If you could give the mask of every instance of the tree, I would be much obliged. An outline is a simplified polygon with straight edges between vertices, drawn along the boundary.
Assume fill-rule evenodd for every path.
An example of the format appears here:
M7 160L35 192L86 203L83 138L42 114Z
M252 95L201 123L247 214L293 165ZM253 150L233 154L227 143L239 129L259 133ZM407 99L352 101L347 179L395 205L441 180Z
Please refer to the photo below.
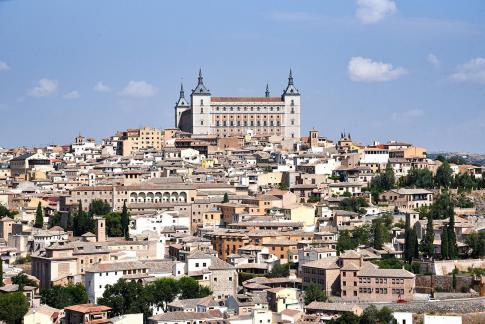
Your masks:
M365 214L366 210L363 208L369 206L366 200L362 197L347 197L349 198L345 198L338 204L340 205L340 209L348 211L356 212L358 213Z
M105 215L112 211L112 209L108 202L105 201L101 199L94 199L90 204L90 210L93 215L95 215L100 216Z
M394 188L395 184L395 175L393 169L389 163L384 172L374 177L371 181L370 185L370 189L372 196L374 202L378 202L379 198L379 194L387 190Z
M380 310L377 310L377 309L373 304L365 309L360 319L360 324L375 324L379 323L386 324L391 323L394 319L392 312L388 307L384 307Z
M42 207L41 204L41 202L39 202L36 211L36 215L35 220L34 227L38 228L42 228L44 224Z
M447 188L451 186L453 178L452 173L453 175L453 172L447 161L445 160L440 167L438 167L435 178L435 182L438 187L440 187Z
M51 228L55 226L60 226L61 224L61 214L60 212L56 212L51 218L50 216L49 223L49 228Z
M417 236L417 232L416 223L413 227L411 234L411 239L414 240L413 249L414 247L413 253L413 257L415 258L419 258L419 245Z
M112 308L111 314L114 316L137 313L143 313L145 318L148 318L152 313L150 306L150 297L144 288L142 283L133 281L128 281L121 279L113 285L107 285L102 297L98 299L98 304L107 306Z
M485 233L481 232L480 233L476 232L472 232L466 239L466 244L468 245L469 249L469 256L473 258L480 258L485 256Z
M180 291L177 280L173 278L161 278L145 286L149 293L152 304L160 308L164 311L166 311L168 303L172 302L176 298Z
M4 284L3 283L3 260L4 259L0 258L0 286L1 288Z
M455 266L455 268L452 272L452 285L453 291L456 291L457 281L456 275L458 270L456 268Z
M458 258L458 250L455 229L454 212L452 212L450 216L449 221L447 228L448 232L448 250L449 258L453 260Z
M73 219L73 226L74 236L80 236L86 233L87 232L86 227L87 229L88 218L86 212L83 211L83 208L81 200L79 200L78 210L76 214Z
M66 286L60 286L56 285L51 288L46 289L42 289L40 293L41 297L41 303L46 304L50 306L55 308L62 309L68 306L87 303L88 299L88 295L85 287L80 283L75 284L70 284Z
M121 218L121 214L116 212L111 212L103 216L106 220L106 225L107 235L111 237L119 237L124 236L124 231L122 225Z
M358 245L358 242L354 241L350 233L350 231L346 230L341 230L339 234L337 242L337 250L340 254L347 250L351 250L355 249Z
M178 286L180 290L180 299L200 298L208 296L213 292L207 287L200 286L198 282L194 278L190 277L181 277L178 282Z
M327 301L327 297L324 291L322 286L316 283L311 283L305 287L305 294L304 299L305 305L307 305L314 301L323 302Z
M129 228L130 216L126 205L126 201L124 201L124 202L121 215L121 224L123 231L124 236L128 241L129 237Z
M25 286L38 287L37 283L33 280L28 277L25 273L20 273L15 276L11 278L12 283L15 284L19 285L19 290L23 290L24 285Z
M424 169L412 168L409 172L407 176L403 178L403 185L408 187L427 188L434 188L434 181L432 172L428 169Z
M289 275L289 265L288 263L286 264L275 264L272 269L270 273L268 273L267 277L271 278L288 277Z
M22 292L15 292L13 293L0 294L0 320L5 322L8 324L18 324L22 323L23 317L27 312L29 308L29 303L25 296Z
M71 212L69 211L67 215L66 226L65 230L68 231L72 231L73 229L73 218Z
M373 237L372 244L373 248L380 250L383 247L385 239L386 234L385 232L385 228L383 222L379 220L376 220L373 224Z
M351 312L343 312L340 316L327 322L330 324L359 324L360 320L359 316Z
M441 241L441 256L443 260L449 259L449 254L448 247L449 249L448 234L448 230L446 226L444 228L443 226Z
M228 192L224 193L223 199L223 203L228 203L229 201L229 197L227 193Z
M6 217L5 216L10 218L14 218L15 215L19 213L16 211L12 211L8 209L4 206L0 204L0 218Z
M427 222L426 231L425 235L421 243L421 251L426 257L431 258L434 256L434 244L433 246L434 240L433 219L433 218L432 214L429 214L427 218Z

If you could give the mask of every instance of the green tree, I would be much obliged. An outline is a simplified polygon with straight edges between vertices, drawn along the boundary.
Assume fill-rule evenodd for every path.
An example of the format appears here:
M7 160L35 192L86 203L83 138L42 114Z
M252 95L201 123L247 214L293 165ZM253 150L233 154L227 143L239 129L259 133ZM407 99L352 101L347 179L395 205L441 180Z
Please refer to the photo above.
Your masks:
M344 198L339 204L339 208L343 210L355 212L363 214L365 214L366 211L364 207L368 207L369 206L366 200L362 197L347 197L349 198Z
M106 219L106 225L107 235L111 237L119 237L124 236L124 231L122 225L121 218L121 214L116 212L110 212L103 217Z
M427 218L427 222L426 231L425 235L421 243L421 248L420 246L421 251L426 257L430 258L434 256L434 244L433 246L434 240L433 219L433 218L432 214L429 214Z
M304 297L304 301L306 306L307 305L314 301L320 302L324 302L328 299L324 291L322 286L316 283L310 283L310 284L306 286L304 292L305 292Z
M449 254L448 247L449 249L448 234L448 230L446 226L445 226L442 231L441 244L441 256L443 260L449 259Z
M450 216L448 226L447 225L448 233L448 252L450 259L454 260L458 258L458 250L456 236L455 229L454 212L452 212Z
M394 320L394 316L393 318L392 312L388 307L384 307L380 310L377 310L377 309L373 304L365 309L360 319L360 324L391 324Z
M343 312L340 316L334 319L332 319L327 323L331 324L359 324L360 320L360 317L351 312Z
M289 275L289 263L285 263L287 264L275 264L272 269L271 272L268 273L267 277L271 278L288 277Z
M227 193L228 192L224 193L223 199L223 203L228 203L229 201L229 197Z
M66 223L66 227L65 230L68 231L72 231L73 229L73 220L72 213L69 211L67 215Z
M114 316L137 313L143 313L145 320L153 313L150 307L150 297L148 293L144 288L142 283L121 279L113 285L107 285L102 297L98 299L98 304L107 306L112 308L111 314Z
M432 172L428 169L424 169L412 168L406 177L403 177L403 185L408 187L427 188L434 188L434 181Z
M88 299L88 295L85 287L80 283L75 284L70 284L66 286L60 286L56 285L51 288L46 289L42 289L40 293L41 297L41 303L46 304L50 306L55 308L62 309L68 306L87 303Z
M208 287L201 286L197 281L197 280L191 277L183 277L178 280L178 285L180 292L180 299L200 298L208 296L212 293Z
M53 216L50 217L49 222L49 228L51 228L55 226L60 226L61 224L61 214L60 212L56 212Z
M374 177L371 181L370 185L370 189L372 196L374 202L378 202L379 198L379 194L383 192L391 189L395 187L395 175L393 170L390 164L388 164L384 172Z
M145 286L149 293L149 295L153 305L159 307L166 312L167 305L175 299L179 293L180 289L177 280L173 278L161 278Z
M108 202L105 201L101 199L96 199L92 201L90 205L90 209L93 215L95 215L100 216L105 215L112 211L112 209Z
M337 242L337 250L340 254L347 250L351 250L355 249L358 245L358 242L354 241L349 230L343 230L339 232L339 234Z
M36 215L35 220L34 227L38 228L42 228L44 223L43 216L43 212L41 204L41 202L39 202L36 211Z
M361 226L358 226L351 230L352 239L357 242L358 245L368 245L371 237L372 229L372 225L367 223Z
M83 207L80 199L77 212L73 219L73 226L74 236L80 236L88 232L87 227L88 229L88 217L87 212L83 211Z
M457 273L457 269L455 268L452 272L452 285L453 291L456 291L457 281L456 275Z
M10 279L14 285L15 284L19 285L19 290L22 290L24 286L38 287L37 283L33 280L28 277L25 273L20 273Z
M382 221L378 220L376 220L373 224L373 235L372 244L373 248L380 250L383 246L385 241L386 232L385 234L385 227Z
M29 303L25 296L22 292L16 292L12 293L0 294L0 320L8 324L18 324L22 323L23 317L27 312L29 308Z
M435 178L435 182L438 187L440 187L447 188L451 186L453 178L452 173L453 175L453 172L447 161L445 160L439 168L438 166L437 172Z
M469 250L469 256L473 258L480 258L485 256L485 233L481 232L480 233L476 232L474 232L467 236L466 241L467 246L468 244Z
M0 258L0 286L1 288L4 284L3 283L3 260L4 259Z
M121 224L123 231L124 236L128 241L129 237L129 227L130 217L126 204L126 200L123 205L121 216Z

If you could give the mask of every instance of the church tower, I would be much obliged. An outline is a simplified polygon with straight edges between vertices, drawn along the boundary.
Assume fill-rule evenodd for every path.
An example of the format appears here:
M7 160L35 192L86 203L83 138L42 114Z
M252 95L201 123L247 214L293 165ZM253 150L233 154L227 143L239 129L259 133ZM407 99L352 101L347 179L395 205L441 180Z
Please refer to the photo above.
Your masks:
M189 118L187 118L190 113L190 107L187 101L186 102L184 91L183 84L181 84L179 98L175 106L175 128L178 128L182 130L187 131L188 125L184 125L188 122L190 122Z
M211 94L204 84L201 70L199 70L198 83L195 89L192 90L191 97L192 125L193 128L192 133L196 135L209 134L211 133L211 116L210 112L211 104Z
M284 124L283 137L288 139L299 140L300 136L300 94L298 90L294 85L292 70L290 69L288 80L288 84L286 88L283 93L282 98L285 104L284 113Z

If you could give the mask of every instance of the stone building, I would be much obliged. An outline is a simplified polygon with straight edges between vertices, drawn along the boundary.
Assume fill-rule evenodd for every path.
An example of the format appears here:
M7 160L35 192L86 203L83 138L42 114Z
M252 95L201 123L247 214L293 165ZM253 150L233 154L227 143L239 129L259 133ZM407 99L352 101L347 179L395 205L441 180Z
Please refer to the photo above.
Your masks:
M180 95L175 107L175 126L183 131L190 132L196 135L215 135L219 137L234 137L248 134L270 136L280 136L284 139L295 140L300 139L300 93L295 86L291 70L290 71L287 87L281 96L271 97L268 85L264 97L214 97L203 81L203 77L200 70L196 88L192 90L190 104L185 98L183 87L181 87Z

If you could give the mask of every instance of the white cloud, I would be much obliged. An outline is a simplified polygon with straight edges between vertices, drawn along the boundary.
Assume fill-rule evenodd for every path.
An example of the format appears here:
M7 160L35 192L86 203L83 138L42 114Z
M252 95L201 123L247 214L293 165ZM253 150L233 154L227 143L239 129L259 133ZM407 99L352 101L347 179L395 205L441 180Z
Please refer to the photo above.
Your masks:
M485 83L485 58L479 57L467 62L457 67L457 72L456 72L450 76L453 80L461 82L474 82Z
M77 99L81 96L80 95L78 91L70 91L72 92L65 93L63 96L64 99Z
M2 61L0 61L0 72L3 71L9 70L10 68L6 62Z
M420 117L424 115L424 111L420 109L411 109L406 111L400 112L395 112L391 115L391 119L396 121L413 119L416 118Z
M394 1L390 0L357 0L357 7L356 16L362 23L367 24L373 24L378 22L385 18L385 17L393 14L397 11L397 7Z
M45 97L49 96L53 94L57 91L58 87L58 83L56 80L52 80L44 78L38 81L38 85L31 89L28 93L29 96L36 97Z
M373 61L371 59L360 57L352 57L349 62L348 67L348 71L349 77L352 81L357 82L381 82L390 81L398 78L403 75L407 74L407 70L401 67L395 67L391 64Z
M427 60L428 62L435 67L439 67L440 63L440 61L437 57L437 56L431 53L429 55L428 53Z
M119 95L127 97L138 98L145 98L154 96L158 90L156 87L144 81L130 81L119 93Z
M112 90L113 89L109 86L105 84L101 81L98 81L95 86L94 89L94 91L98 92L103 93L111 92Z

